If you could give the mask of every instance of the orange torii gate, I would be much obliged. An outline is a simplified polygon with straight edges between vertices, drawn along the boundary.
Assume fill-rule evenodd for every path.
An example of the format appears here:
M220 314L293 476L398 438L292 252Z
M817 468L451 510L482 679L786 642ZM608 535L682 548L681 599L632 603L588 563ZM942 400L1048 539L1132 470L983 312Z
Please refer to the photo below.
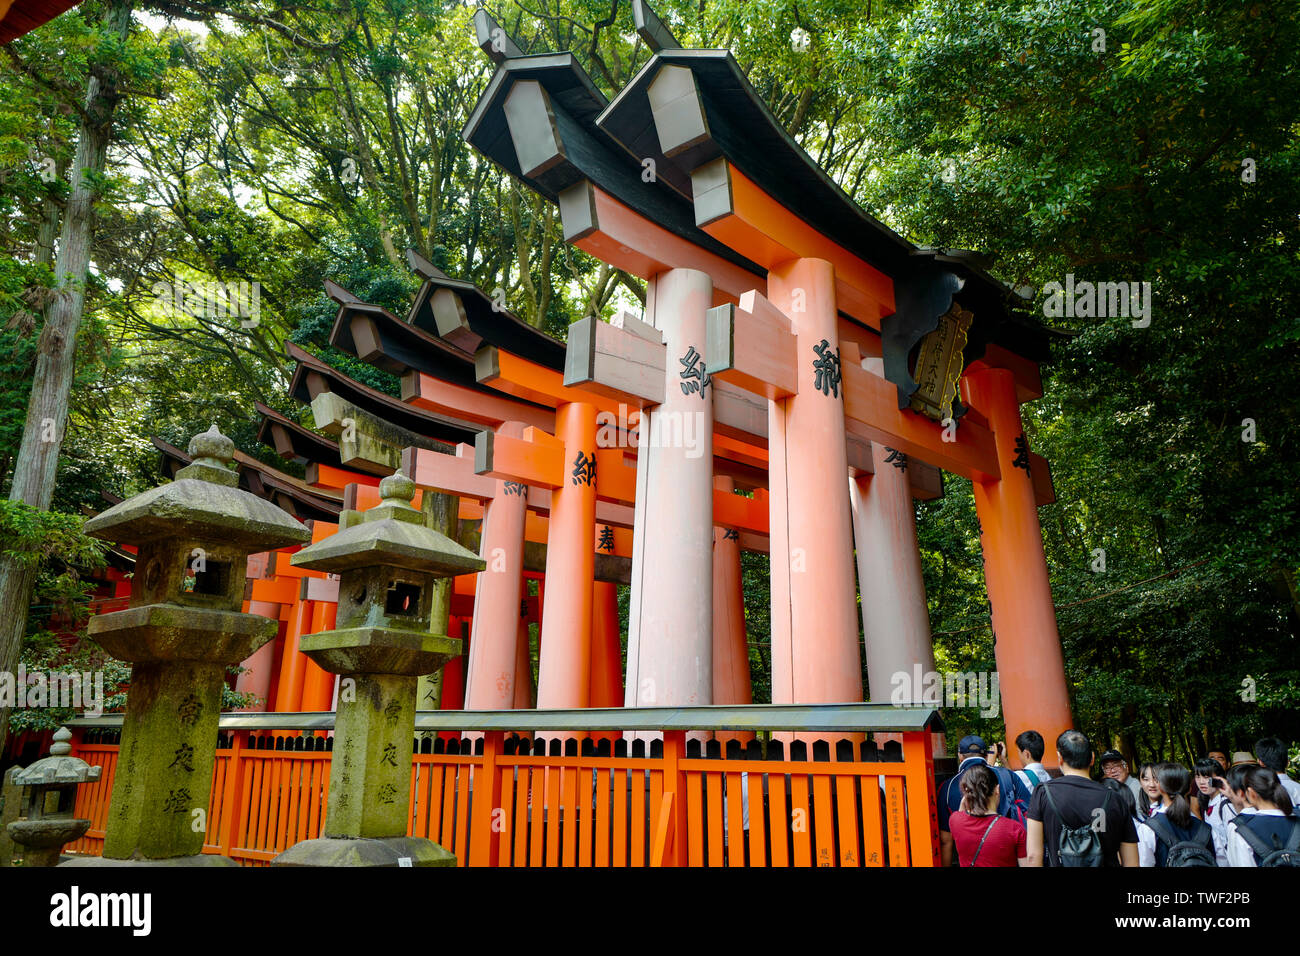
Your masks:
M1071 725L1068 700L1035 504L1051 497L1048 469L1028 451L1020 424L1019 402L1041 393L1036 364L1047 356L1047 332L1019 311L1010 290L987 274L974 256L919 249L861 211L777 124L727 51L684 50L641 1L634 1L638 30L655 54L612 101L605 100L570 53L524 56L483 11L475 15L480 44L499 65L462 132L468 143L559 207L565 239L609 264L645 279L652 293L663 283L693 291L672 294L672 321L708 330L705 346L680 340L712 376L739 388L739 396L714 389L714 421L734 414L756 434L765 420L771 497L774 703L862 700L857 651L849 447L865 443L872 469L894 454L969 477L975 484L1008 729L1032 727L1052 736ZM900 508L879 507L859 516L857 547L881 551L897 567L914 563ZM480 351L479 379L526 396L539 388L530 370ZM867 651L876 671L929 660L927 641L915 634L883 637L893 648ZM566 438L564 463L587 457L595 401L568 399L585 416ZM924 613L917 575L904 573L912 627Z

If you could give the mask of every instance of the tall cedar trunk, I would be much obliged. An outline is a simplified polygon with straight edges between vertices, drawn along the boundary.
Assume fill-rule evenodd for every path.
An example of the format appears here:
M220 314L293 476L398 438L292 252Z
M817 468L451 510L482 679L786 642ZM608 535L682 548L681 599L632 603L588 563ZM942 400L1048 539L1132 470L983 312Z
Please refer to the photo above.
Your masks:
M45 312L24 429L9 498L45 511L50 506L73 378L76 336L83 316L84 294L94 234L93 211L95 178L103 172L113 116L119 99L113 65L107 63L88 78L85 105L57 255L55 290ZM11 561L0 559L0 672L16 672L36 573ZM125 41L130 23L130 3L115 3L104 12L103 28ZM8 736L8 708L0 708L0 753Z

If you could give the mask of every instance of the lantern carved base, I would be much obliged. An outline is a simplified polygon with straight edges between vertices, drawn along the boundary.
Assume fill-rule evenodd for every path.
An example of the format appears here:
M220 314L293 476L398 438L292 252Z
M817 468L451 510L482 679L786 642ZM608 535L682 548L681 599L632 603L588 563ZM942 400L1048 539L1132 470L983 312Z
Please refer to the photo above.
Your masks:
M406 865L417 867L453 867L457 865L456 856L431 840L409 836L388 838L350 838L328 837L304 841L295 845L273 859L271 866L302 867L395 867Z

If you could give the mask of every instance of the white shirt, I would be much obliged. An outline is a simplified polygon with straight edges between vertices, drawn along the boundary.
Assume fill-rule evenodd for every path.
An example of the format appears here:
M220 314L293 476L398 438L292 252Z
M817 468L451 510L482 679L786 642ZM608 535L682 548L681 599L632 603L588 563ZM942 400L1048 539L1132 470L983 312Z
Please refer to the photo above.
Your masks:
M1207 798L1201 793L1201 798L1204 802L1204 821L1211 826L1214 837L1216 853L1216 860L1220 866L1230 866L1226 854L1226 847L1231 831L1230 822L1237 814L1233 804L1222 793L1215 791Z
M1140 867L1155 867L1157 863L1156 851L1157 839L1154 829L1149 825L1140 825L1136 827L1138 834L1139 863ZM1220 866L1229 866L1226 843L1212 828L1212 839L1216 863ZM1167 808L1162 804L1156 808L1156 814L1164 814Z
M1049 773L1041 762L1028 763L1023 770L1015 771L1016 775L1020 778L1027 788L1032 792L1036 785L1045 783L1052 778ZM1032 771L1036 776L1036 780L1032 778L1024 771Z
M1235 867L1257 867L1258 863L1251 848L1236 830L1235 826L1229 828L1231 832L1227 844L1228 865ZM1259 810L1253 807L1248 807L1241 811L1241 815L1256 813L1263 815L1285 817L1281 810Z
M1278 773L1279 780L1291 799L1293 808L1300 808L1300 782L1292 780L1289 776L1284 773Z

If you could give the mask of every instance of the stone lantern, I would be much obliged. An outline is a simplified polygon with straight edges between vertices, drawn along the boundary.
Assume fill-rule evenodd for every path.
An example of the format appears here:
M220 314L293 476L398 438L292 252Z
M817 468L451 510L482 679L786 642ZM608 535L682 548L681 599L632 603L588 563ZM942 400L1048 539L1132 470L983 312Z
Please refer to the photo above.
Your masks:
M215 758L222 687L227 666L245 659L277 634L277 621L242 612L247 555L308 542L310 531L278 507L238 488L238 475L225 465L234 455L234 444L214 427L192 439L188 449L194 462L177 472L174 481L129 499L91 519L85 525L86 534L138 547L129 608L91 618L87 633L110 655L133 664L102 858L79 858L66 865L110 865L131 862L183 865L238 865L224 857L202 854Z
M71 734L65 727L55 732L49 755L16 774L13 780L18 786L31 787L29 817L8 824L7 831L14 842L24 847L23 866L54 866L58 864L62 847L67 843L80 838L90 826L90 820L73 817L77 785L99 779L102 769L69 755Z
M337 629L301 637L300 649L327 671L341 675L324 838L301 842L278 856L273 866L455 866L455 856L432 841L408 836L417 678L435 672L460 651L460 640L430 632L433 586L436 579L484 570L485 564L477 555L427 526L424 515L410 505L416 484L399 471L380 482L381 504L367 512L343 511L338 533L295 554L291 560L294 566L340 574Z

